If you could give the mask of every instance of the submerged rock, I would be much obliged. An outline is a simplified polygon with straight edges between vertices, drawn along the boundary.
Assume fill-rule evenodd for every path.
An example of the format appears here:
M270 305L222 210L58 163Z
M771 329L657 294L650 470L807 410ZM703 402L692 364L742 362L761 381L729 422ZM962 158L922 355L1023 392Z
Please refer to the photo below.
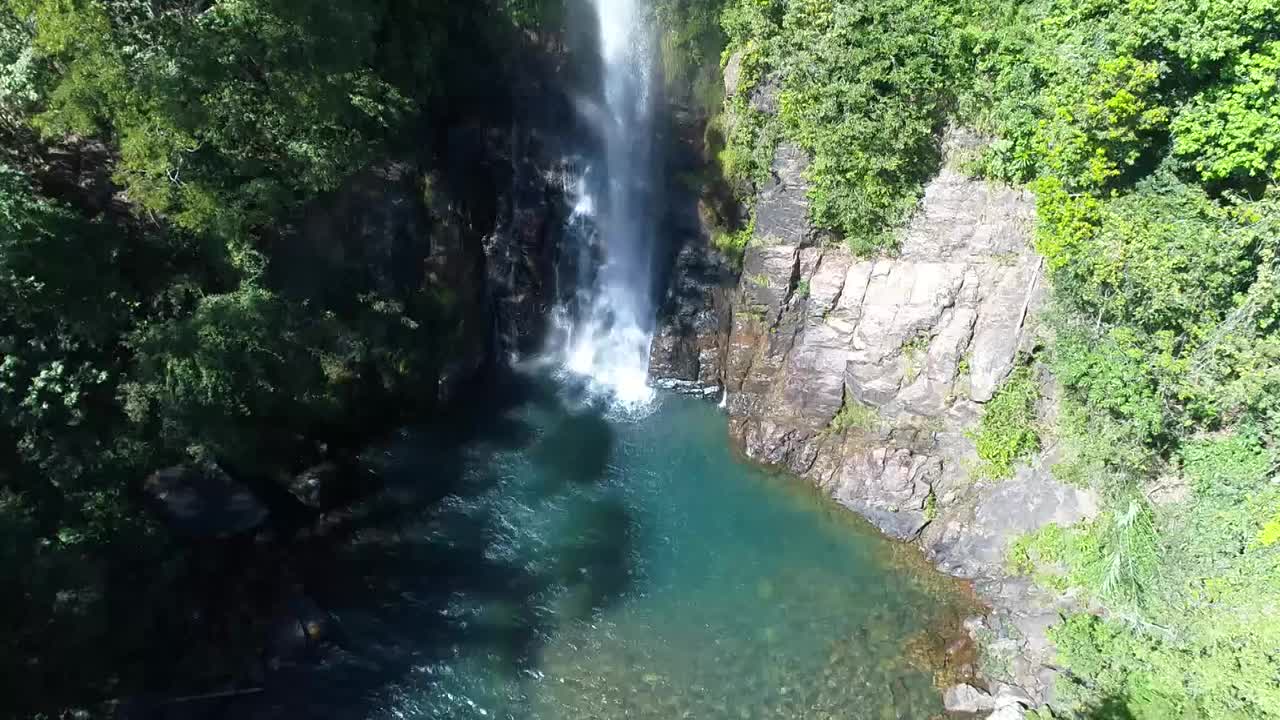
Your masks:
M341 470L336 463L325 462L304 471L293 477L288 484L288 491L302 504L315 509L322 509L330 505L341 493Z
M171 529L180 534L197 539L230 537L248 532L261 526L268 517L268 509L247 487L231 478L222 468L214 464L198 466L181 465L158 471L144 481L143 488Z
M314 658L321 644L331 639L335 631L335 620L313 600L299 591L290 596L271 623L264 659L268 668L274 671L286 666Z

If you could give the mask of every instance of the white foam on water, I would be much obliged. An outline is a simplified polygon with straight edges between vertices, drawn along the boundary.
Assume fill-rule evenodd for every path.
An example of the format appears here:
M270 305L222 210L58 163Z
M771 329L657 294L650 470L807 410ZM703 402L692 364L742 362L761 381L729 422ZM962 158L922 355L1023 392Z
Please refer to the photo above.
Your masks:
M634 410L647 407L654 397L654 389L648 385L648 359L652 336L635 324L624 323L619 327L608 329L589 326L569 348L564 369L589 380L596 394L608 394L612 400L625 408Z

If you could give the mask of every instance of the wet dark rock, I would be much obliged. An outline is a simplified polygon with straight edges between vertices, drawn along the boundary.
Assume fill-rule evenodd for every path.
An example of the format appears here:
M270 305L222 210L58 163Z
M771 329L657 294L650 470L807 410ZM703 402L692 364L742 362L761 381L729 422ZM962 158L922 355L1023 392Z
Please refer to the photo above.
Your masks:
M719 253L704 243L686 246L677 256L675 275L659 316L658 327L651 345L650 364L653 377L684 382L699 392L706 390L714 392L721 386L724 361L727 354L728 320L731 309L731 289L736 277Z
M302 223L273 246L270 268L273 283L289 296L321 313L328 313L364 332L381 321L380 334L396 333L399 342L422 355L414 364L416 378L391 389L398 404L430 408L449 396L459 384L471 379L487 359L490 321L486 299L485 258L481 238L488 229L482 201L465 193L482 194L482 183L466 178L443 179L449 172L408 159L388 159L372 165L345 182L338 190L311 204ZM370 358L369 376L395 377L405 371L399 366L376 367L391 360ZM378 402L365 403L371 415L380 413ZM377 418L363 418L366 425Z
M670 382L678 391L709 395L718 394L723 384L723 370L728 350L728 331L734 291L738 280L737 268L712 244L714 233L741 225L740 211L728 186L709 178L706 135L707 119L700 109L685 107L673 113L665 135L664 165L669 175L681 179L667 186L659 235L663 265L670 271L658 273L658 312L650 352L651 377Z
M290 596L270 625L269 635L264 658L267 668L274 671L286 666L316 659L322 644L333 639L336 628L335 620L309 597L301 593L296 593Z
M262 526L268 516L268 509L247 487L233 479L217 465L210 464L201 466L177 466L158 471L144 481L143 489L170 528L181 535L198 539L230 537L246 533Z
M404 336L397 342L431 356L422 378L394 390L399 396L421 392L424 404L437 406L451 398L486 367L504 365L512 355L541 348L551 307L558 301L557 277L575 274L564 259L578 256L562 246L568 209L563 199L568 167L559 139L573 123L568 101L552 67L536 52L527 64L512 68L510 105L484 105L484 111L435 130L436 143L414 156L389 158L372 165L308 208L305 220L272 248L271 279L289 294L317 308L355 317L352 323L364 328L371 310L390 316L388 332ZM402 369L392 366L380 374L393 377ZM350 297L361 297L360 307L350 307Z
M568 169L548 158L549 152L538 143L537 136L514 132L505 142L511 154L508 175L499 193L498 213L495 228L483 241L486 264L486 284L497 346L495 350L500 361L513 354L529 353L540 349L552 308L559 300L556 275L575 277L578 268L567 265L558 268L556 262L576 255L562 246L568 212L562 190Z
M370 473L358 469L351 464L328 461L309 468L290 479L287 489L302 504L313 509L325 511L340 507L364 495L376 485Z
M677 393L708 398L714 398L720 396L723 391L717 386L709 386L698 382L667 377L653 380L654 387Z

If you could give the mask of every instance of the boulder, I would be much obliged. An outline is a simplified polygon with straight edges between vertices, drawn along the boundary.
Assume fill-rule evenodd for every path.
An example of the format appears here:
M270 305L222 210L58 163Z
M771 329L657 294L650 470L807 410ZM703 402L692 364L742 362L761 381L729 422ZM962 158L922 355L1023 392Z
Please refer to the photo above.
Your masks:
M946 710L950 712L975 713L989 711L995 709L996 705L995 699L987 692L966 684L958 684L946 689L944 693L944 705Z
M335 462L325 462L307 469L292 478L288 485L289 492L302 504L314 509L325 510L335 507L350 496L352 491L347 473Z
M1035 705L1034 699L1025 691L1015 686L1004 683L997 683L994 688L994 698L995 708L1001 708L1010 706L1029 707Z
M967 578L989 577L1003 562L1008 545L1016 536L1032 532L1051 523L1066 527L1095 516L1099 509L1099 500L1094 492L1057 482L1046 467L1022 467L1011 480L975 487L924 534L923 543L927 555L948 573Z
M158 471L144 481L143 490L170 528L179 534L198 539L225 538L249 532L263 525L268 516L268 509L247 487L233 479L217 464L206 464L201 466L181 465Z
M986 720L1026 720L1026 714L1022 706L1018 705L1010 705L996 709Z

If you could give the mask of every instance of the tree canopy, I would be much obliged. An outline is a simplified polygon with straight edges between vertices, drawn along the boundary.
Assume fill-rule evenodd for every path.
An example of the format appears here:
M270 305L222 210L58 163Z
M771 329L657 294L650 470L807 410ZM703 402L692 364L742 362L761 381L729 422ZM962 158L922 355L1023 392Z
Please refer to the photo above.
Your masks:
M387 286L366 269L342 275L321 293L298 292L279 281L282 258L297 247L307 215L379 161L429 159L435 128L482 109L475 76L485 75L491 96L503 91L491 81L528 29L559 17L559 2L520 0L444 4L435 0L0 0L0 589L0 692L20 714L136 689L141 677L209 671L154 661L166 651L164 641L147 648L139 638L166 638L184 621L165 606L182 554L141 510L139 486L145 475L169 464L218 461L249 482L274 482L366 431L366 423L430 404L434 378L452 350L448 301L428 283ZM120 601L138 604L129 613L107 612Z

